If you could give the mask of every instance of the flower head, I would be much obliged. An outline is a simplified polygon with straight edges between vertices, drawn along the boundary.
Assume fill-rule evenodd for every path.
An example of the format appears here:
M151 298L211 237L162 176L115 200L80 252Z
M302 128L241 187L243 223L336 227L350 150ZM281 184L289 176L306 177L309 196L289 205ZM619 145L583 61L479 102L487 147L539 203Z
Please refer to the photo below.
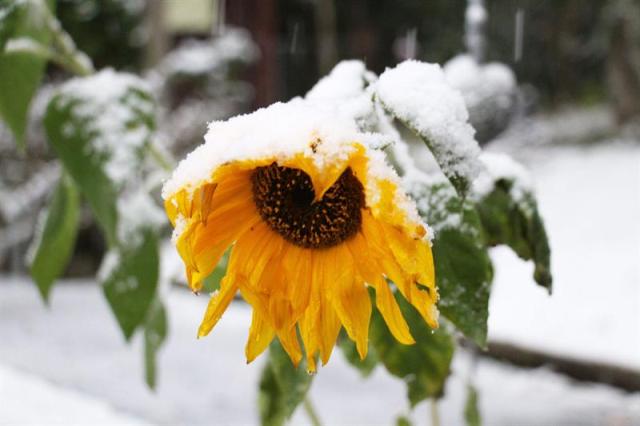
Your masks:
M387 280L392 281L404 297L416 308L431 327L437 327L437 292L435 287L433 261L425 224L421 222L414 205L400 189L398 177L386 163L383 153L367 148L367 135L359 132L354 123L325 108L296 100L222 122L211 123L203 145L183 160L163 189L167 213L174 226L174 242L185 264L190 287L197 292L228 248L232 246L226 274L217 293L212 296L198 333L202 337L211 331L238 291L254 309L246 350L247 361L255 360L276 335L296 366L303 356L297 330L303 343L309 371L315 371L315 357L318 352L323 363L327 363L342 325L355 344L362 359L367 355L369 322L372 308L367 287L375 289L377 307L395 338L406 345L414 342Z

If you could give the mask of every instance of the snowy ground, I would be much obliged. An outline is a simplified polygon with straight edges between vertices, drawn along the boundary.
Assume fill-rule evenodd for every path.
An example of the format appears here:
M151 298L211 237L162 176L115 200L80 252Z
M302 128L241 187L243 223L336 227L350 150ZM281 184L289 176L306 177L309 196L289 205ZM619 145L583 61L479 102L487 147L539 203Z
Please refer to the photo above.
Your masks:
M160 358L161 380L158 391L152 394L144 386L139 348L125 346L98 289L89 282L65 282L56 289L51 310L43 309L33 288L25 280L13 281L4 278L0 306L0 334L2 341L0 362L0 424L11 424L19 419L27 423L137 424L143 421L164 424L256 424L256 387L261 363L244 365L243 348L251 313L246 306L237 304L229 310L211 337L197 342L194 335L205 301L186 292L173 291L168 299L171 316L171 337ZM480 360L473 376L480 393L481 410L487 425L527 424L531 425L568 424L585 425L618 424L628 425L640 423L640 394L625 394L610 387L578 384L545 369L524 370L502 365L494 361ZM366 381L347 365L339 353L335 353L330 363L317 374L311 396L326 424L390 425L396 415L406 410L403 385L379 369ZM454 375L448 386L447 396L440 406L442 425L462 424L461 416L471 361L469 355L461 352L454 362ZM412 415L419 425L428 417L426 404L421 404ZM293 424L307 423L303 412L294 415Z
M256 424L256 388L261 362L245 366L243 349L250 318L249 310L239 303L231 307L210 337L196 341L195 334L206 300L175 289L168 298L171 336L160 357L160 383L157 393L150 393L143 384L141 351L138 342L126 347L99 289L90 282L66 281L54 289L50 310L43 307L35 289L26 279L0 278L0 424L28 423L35 424L137 424L146 422L165 424ZM555 282L554 296L549 297L530 281L531 268L501 248L494 251L496 279L491 305L490 338L582 359L604 361L640 370L640 281L638 272L640 241L640 148L615 142L606 146L542 148L524 153L537 183L541 208L551 236ZM486 425L640 425L640 394L624 393L610 387L578 383L545 369L523 370L481 358L472 376L480 394L480 406ZM392 424L396 415L406 411L403 385L379 369L367 380L361 380L336 351L329 365L317 374L311 396L325 424ZM471 359L461 351L454 360L454 373L439 409L443 425L460 425ZM427 404L421 404L412 415L417 424L427 424ZM297 412L292 424L306 423L305 413Z

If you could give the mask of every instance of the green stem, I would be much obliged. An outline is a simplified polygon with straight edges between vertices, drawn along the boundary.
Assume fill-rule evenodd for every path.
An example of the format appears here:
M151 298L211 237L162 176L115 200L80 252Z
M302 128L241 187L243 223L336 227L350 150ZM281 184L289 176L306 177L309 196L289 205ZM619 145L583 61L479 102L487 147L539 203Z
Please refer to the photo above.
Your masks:
M93 74L95 71L89 57L77 48L73 40L65 30L61 27L60 23L47 7L45 7L46 12L46 24L52 35L52 49L50 49L50 56L51 60L77 75L86 76Z
M160 167L165 171L172 172L175 167L175 161L167 152L152 141L148 146L149 153Z
M432 398L431 397L430 402L431 425L432 426L440 426L440 419L438 407L438 402L436 398Z
M304 400L303 401L303 405L304 409L310 420L313 426L322 426L322 424L316 411L308 396L305 396Z

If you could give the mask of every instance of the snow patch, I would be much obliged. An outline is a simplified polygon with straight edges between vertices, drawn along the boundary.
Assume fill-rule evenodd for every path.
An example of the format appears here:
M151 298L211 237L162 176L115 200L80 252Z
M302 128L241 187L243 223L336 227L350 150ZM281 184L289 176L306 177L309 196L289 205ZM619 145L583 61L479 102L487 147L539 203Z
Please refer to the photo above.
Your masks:
M504 64L498 63L489 63L485 65L480 65L469 55L458 55L446 63L443 68L447 82L454 88L459 90L462 94L468 108L472 108L477 106L488 98L494 98L512 94L516 87L516 79L512 70Z
M516 202L523 199L524 195L533 191L532 177L526 169L506 154L500 153L485 152L480 155L479 159L485 168L474 181L472 187L472 194L475 199L481 199L493 191L495 187L495 183L500 180L507 180L512 182L511 195Z
M212 40L187 40L164 58L159 68L164 73L169 74L204 75L217 72L226 72L229 63L235 60L246 63L251 63L259 57L259 50L252 40L249 32L243 29L227 27L226 31L218 37Z

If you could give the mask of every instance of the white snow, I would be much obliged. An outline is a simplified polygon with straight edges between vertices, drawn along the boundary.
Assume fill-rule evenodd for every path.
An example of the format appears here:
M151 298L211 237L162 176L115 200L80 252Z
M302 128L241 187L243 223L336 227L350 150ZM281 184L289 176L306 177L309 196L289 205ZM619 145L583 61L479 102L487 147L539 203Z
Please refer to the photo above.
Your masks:
M511 102L507 96L511 96L516 87L516 81L514 73L510 68L503 64L495 62L481 65L476 62L470 55L458 55L447 62L443 68L447 82L454 88L459 90L462 94L466 104L469 109L476 107L488 99L497 98L500 102L504 103Z
M338 63L327 76L320 79L305 96L305 99L313 103L328 103L338 110L340 114L355 120L362 131L370 131L375 125L374 104L372 100L372 95L365 87L376 78L374 74L367 70L363 62L358 60L346 60Z
M166 224L166 217L162 209L157 206L148 192L141 188L137 188L131 192L126 193L118 199L117 203L118 217L118 226L117 230L119 241L125 241L132 246L136 246L142 242L142 236L141 232L145 229L159 229Z
M446 175L457 175L472 180L478 170L477 160L480 150L474 138L475 131L468 122L468 113L462 95L448 84L439 65L426 63L412 60L408 60L391 69L387 69L380 77L375 86L376 95L385 107L431 142L436 157Z
M236 60L245 63L249 63L257 59L260 53L247 30L238 28L227 27L221 35L211 40L188 40L183 43L164 58L159 68L163 73L170 74L205 75L217 72L226 72L229 62Z
M62 387L32 374L24 373L6 366L0 365L0 421L2 425L81 425L142 425L151 424L146 421L118 411L113 408L110 403L102 399L89 396L83 393Z
M131 90L140 90L148 92L149 88L145 82L133 74L117 72L109 68L88 77L75 78L67 81L60 89L63 102L75 102L72 111L74 121L70 122L71 128L65 129L65 132L79 131L76 126L88 126L87 131L96 134L86 148L88 155L104 155L107 159L105 166L106 173L116 184L123 184L135 174L139 163L138 159L142 148L150 139L153 130L142 123L131 129L131 124L139 120L140 112L146 116L153 116L154 102L143 100L137 96L130 96Z
M521 199L524 194L533 192L533 187L532 178L529 172L520 164L515 161L508 155L503 153L487 152L483 152L479 158L484 167L472 184L472 193L473 199L479 199L493 191L496 181L503 179L511 181L513 184L511 188L511 196L517 201Z
M345 60L337 64L328 75L320 79L305 96L306 99L313 100L340 99L356 97L362 94L365 84L365 78L364 76L367 71L363 62L358 60Z

